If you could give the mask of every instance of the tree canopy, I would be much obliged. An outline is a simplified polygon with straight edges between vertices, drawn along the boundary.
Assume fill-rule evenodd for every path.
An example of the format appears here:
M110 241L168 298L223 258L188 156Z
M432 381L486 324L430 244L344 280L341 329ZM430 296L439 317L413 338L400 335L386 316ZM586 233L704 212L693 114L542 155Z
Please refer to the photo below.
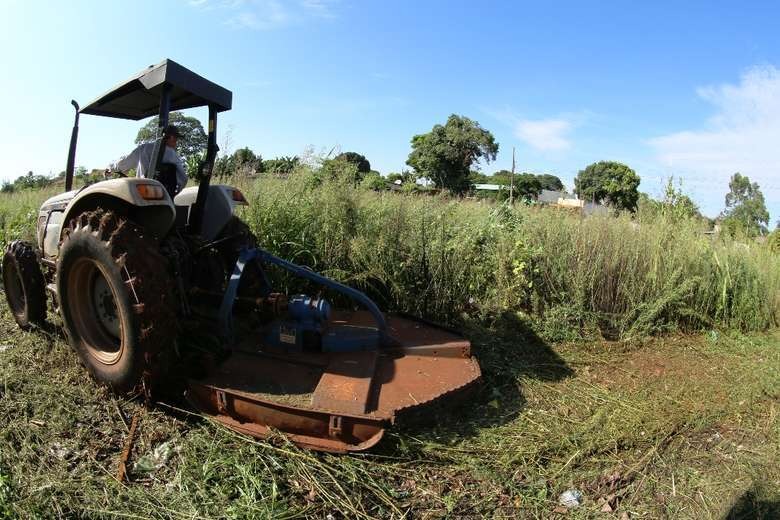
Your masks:
M726 230L732 234L740 232L752 237L764 233L769 222L769 214L766 207L764 197L757 182L751 183L749 178L738 173L734 173L729 183L729 191L725 197L725 206L723 224Z
M406 163L413 168L419 177L428 177L439 188L448 189L456 193L462 193L470 188L471 184L469 178L472 167L477 165L480 160L487 162L495 160L499 146L491 133L469 118L453 114L448 119L445 125L435 125L429 133L416 135L411 140L412 150Z
M638 187L641 180L634 170L622 163L614 161L601 161L592 164L580 171L575 179L575 192L580 198L597 203L604 203L621 210L635 211L639 196Z
M682 181L675 182L674 177L669 177L664 188L663 197L659 200L655 200L646 193L640 193L638 203L638 209L644 213L653 216L664 216L674 221L693 219L697 219L707 225L707 229L711 228L712 222L708 218L702 215L699 208L693 200L686 194L682 191Z
M264 171L264 162L261 156L255 154L248 146L237 150L231 155L222 155L216 162L214 168L214 174L218 176L230 176L240 171L243 171L250 174L260 173Z
M197 155L204 151L207 145L207 136L200 121L196 118L187 116L180 112L171 112L169 115L169 123L175 125L181 134L177 143L177 151L181 157L185 160L189 157ZM135 144L140 144L152 142L157 138L159 120L157 116L154 116L142 127L139 130L135 140Z
M365 174L371 171L371 167L370 163L366 158L366 157L356 152L345 152L336 156L334 159L348 162L353 164L357 167L357 171L361 174Z
M45 187L52 183L52 179L43 175L37 175L30 171L29 170L27 174L17 177L13 182L5 181L0 188L0 192L7 193L12 193L18 190L31 189L37 189Z
M556 191L564 191L564 186L561 180L557 176L550 174L538 174L536 176L539 181L541 185L541 189L545 190Z

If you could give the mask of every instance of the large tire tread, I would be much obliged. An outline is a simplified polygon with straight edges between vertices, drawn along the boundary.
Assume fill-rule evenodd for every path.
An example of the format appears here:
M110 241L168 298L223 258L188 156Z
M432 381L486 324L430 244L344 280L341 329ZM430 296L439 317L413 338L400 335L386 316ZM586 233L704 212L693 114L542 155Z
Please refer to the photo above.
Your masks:
M61 303L61 311L71 343L95 378L121 393L137 390L143 385L147 393L164 374L163 354L171 350L177 331L177 322L174 286L166 258L160 254L158 240L139 225L113 212L100 209L83 213L71 221L64 231L57 268L57 288ZM91 248L104 263L111 276L118 276L126 290L127 307L131 309L129 318L132 324L129 361L118 370L107 371L106 367L90 355L73 326L67 306L66 273L61 272L63 267L67 268L70 255L79 254L86 247Z
M46 305L45 282L40 266L38 254L34 245L25 241L17 240L9 243L3 257L3 280L7 302L19 327L26 330L33 325L40 325L46 320ZM5 278L19 274L23 300L12 302L11 290L7 286L10 281Z

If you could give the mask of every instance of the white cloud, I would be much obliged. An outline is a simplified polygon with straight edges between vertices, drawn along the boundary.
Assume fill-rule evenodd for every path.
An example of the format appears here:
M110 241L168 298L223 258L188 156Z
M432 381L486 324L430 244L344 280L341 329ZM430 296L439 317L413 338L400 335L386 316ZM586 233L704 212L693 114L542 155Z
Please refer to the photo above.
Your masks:
M295 1L287 0L189 0L189 6L205 11L221 11L225 13L225 24L233 28L265 31L277 29L303 22L309 19L332 19L336 17L335 6L339 0L299 0Z
M558 118L556 119L528 120L516 120L514 127L514 134L517 138L526 143L530 146L540 151L561 151L569 149L572 146L568 136L574 125L572 121L564 118Z
M587 110L576 113L564 113L553 117L538 119L530 119L522 117L510 108L496 109L482 108L485 112L509 127L516 138L530 147L538 151L548 153L558 153L566 151L573 147L570 135L577 127L582 125L592 115Z
M301 0L300 4L304 12L314 17L325 18L335 18L335 14L333 10L333 7L336 2L333 0Z
M275 0L254 1L248 6L241 6L245 9L231 17L226 22L229 26L240 29L245 28L255 30L270 30L287 25L292 20L292 14L279 2Z
M737 85L728 84L701 88L696 91L701 98L714 106L714 112L700 128L681 131L651 139L650 144L655 150L658 161L663 165L693 184L712 191L726 192L729 177L736 172L741 172L760 184L769 204L778 203L778 174L780 170L780 70L772 66L754 67L745 72Z

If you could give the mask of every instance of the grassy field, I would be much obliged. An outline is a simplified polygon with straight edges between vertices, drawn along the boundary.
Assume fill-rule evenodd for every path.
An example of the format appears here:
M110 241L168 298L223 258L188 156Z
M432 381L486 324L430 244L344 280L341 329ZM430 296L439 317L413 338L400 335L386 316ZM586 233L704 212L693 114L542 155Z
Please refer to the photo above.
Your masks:
M427 424L400 425L370 454L334 456L302 451L280 440L253 442L165 403L146 411L139 402L115 397L91 381L66 343L55 317L45 330L19 332L3 303L0 307L0 517L250 518L255 517L547 517L560 514L556 503L561 492L574 488L583 494L583 505L566 513L566 517L699 518L773 518L780 515L780 330L780 262L762 245L705 236L698 223L659 213L587 218L553 210L363 191L338 182L314 186L306 172L290 180L239 181L252 204L242 212L265 248L366 290L384 306L456 324L472 341L484 372L484 385L454 410L438 412ZM0 196L0 243L32 234L36 210L47 191ZM132 449L130 483L120 484L114 477L132 416L140 416L139 435ZM293 288L295 281L279 277L275 282Z
M749 335L712 333L705 336L671 336L645 341L547 345L531 332L498 323L492 330L476 326L468 328L486 378L480 390L450 413L442 412L429 425L412 424L394 430L373 453L337 457L303 451L278 440L269 443L246 440L213 423L161 406L147 411L137 402L115 397L92 383L55 327L48 331L19 332L4 307L0 317L0 513L10 517L240 518L309 516L434 518L441 517L547 517L555 514L558 494L570 488L583 492L583 505L566 515L572 518L600 518L605 500L618 516L625 512L632 518L776 518L780 511L780 364L779 333ZM114 478L131 416L140 415L139 433L131 454L131 463L141 463L162 446L171 449L157 470L132 469L129 483L121 484Z

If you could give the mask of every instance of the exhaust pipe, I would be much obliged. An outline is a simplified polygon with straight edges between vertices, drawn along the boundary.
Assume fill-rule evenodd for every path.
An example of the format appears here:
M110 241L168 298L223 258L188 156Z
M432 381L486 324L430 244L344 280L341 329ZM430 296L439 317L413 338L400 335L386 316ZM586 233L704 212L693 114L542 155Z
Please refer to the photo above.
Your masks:
M79 111L80 109L78 104L75 100L71 100L71 103L75 109L75 118L71 136L69 149L66 168L65 185L65 192L71 191L73 182L75 159L75 155L77 143L78 133Z

